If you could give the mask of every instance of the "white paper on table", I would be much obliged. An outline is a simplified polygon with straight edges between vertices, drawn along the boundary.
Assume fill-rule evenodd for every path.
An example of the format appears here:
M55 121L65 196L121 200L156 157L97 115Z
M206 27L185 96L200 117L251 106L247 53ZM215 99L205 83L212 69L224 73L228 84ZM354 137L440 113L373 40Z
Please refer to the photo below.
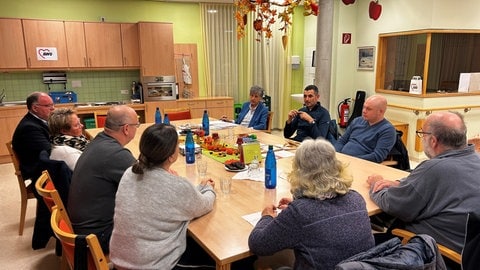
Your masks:
M212 130L220 130L230 128L237 126L237 124L229 122L217 120L213 121L210 121L209 124L209 128Z
M288 151L282 150L275 152L275 156L279 158L285 158L294 156L294 153Z
M259 168L257 173L256 173L252 175L248 170L240 172L239 172L232 177L232 179L241 180L251 180L260 182L264 182L265 176L265 172L264 168ZM277 178L281 178L286 179L286 175L285 174L284 175L282 170L277 170Z
M256 213L248 214L241 217L246 220L248 222L253 226L257 226L256 225L261 218L262 217L261 213L263 212L254 212ZM277 215L282 211L279 209L277 209Z

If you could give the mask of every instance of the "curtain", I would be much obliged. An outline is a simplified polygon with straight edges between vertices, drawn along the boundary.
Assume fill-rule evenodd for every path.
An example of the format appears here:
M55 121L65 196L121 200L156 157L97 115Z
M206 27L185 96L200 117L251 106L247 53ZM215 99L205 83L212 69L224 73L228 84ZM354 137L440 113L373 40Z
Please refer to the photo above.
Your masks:
M284 49L282 43L282 37L283 33L276 30L281 27L278 21L272 26L273 38L267 39L262 36L257 36L257 32L253 31L253 14L249 14L245 37L240 40L236 39L236 24L234 16L235 8L232 4L206 4L200 3L201 8L204 42L206 50L207 76L208 94L214 96L226 95L234 97L235 103L243 103L249 99L249 90L252 85L258 85L264 88L266 95L271 96L271 109L274 113L273 128L282 128L286 117L280 112L285 112L290 103L290 97L282 98L290 93L291 77L291 72L288 59L290 54L290 40ZM215 13L208 10L218 10Z

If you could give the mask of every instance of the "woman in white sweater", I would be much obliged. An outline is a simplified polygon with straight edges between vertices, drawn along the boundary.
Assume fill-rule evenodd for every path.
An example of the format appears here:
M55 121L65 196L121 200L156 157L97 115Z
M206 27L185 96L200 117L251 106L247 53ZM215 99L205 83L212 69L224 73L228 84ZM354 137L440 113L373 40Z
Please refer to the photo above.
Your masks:
M186 232L190 220L206 214L212 210L215 199L214 183L211 179L205 180L195 187L189 180L176 174L169 167L177 160L179 153L177 132L173 126L162 124L149 126L140 137L140 156L134 165L126 170L120 182L115 201L114 227L110 243L110 258L116 269L183 269L178 264L186 249L188 250Z
M50 157L53 160L65 161L68 167L73 171L79 157L83 152L89 141L83 134L83 127L77 114L72 109L66 108L59 108L52 112L49 117L48 122L49 130L51 135L50 140L52 144L52 151Z

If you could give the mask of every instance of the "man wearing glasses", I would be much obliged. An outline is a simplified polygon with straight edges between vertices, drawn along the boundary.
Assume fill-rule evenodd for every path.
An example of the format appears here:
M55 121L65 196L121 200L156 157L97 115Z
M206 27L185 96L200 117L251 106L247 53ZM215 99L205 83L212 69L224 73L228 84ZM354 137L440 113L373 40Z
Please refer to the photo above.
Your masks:
M33 92L27 97L26 102L28 112L21 120L15 130L12 139L12 146L18 157L20 164L21 173L23 178L32 180L32 186L40 174L42 169L40 165L40 161L39 154L44 150L50 154L51 150L51 144L49 140L50 136L47 121L49 116L54 109L54 104L52 99L48 94L41 92ZM41 198L38 198L37 203L36 216L34 228L34 232L32 238L32 246L33 250L45 248L50 238L53 234L50 227L50 211Z
M455 112L436 112L427 117L421 130L416 131L417 136L421 138L425 153L430 159L421 163L405 178L395 181L385 179L381 176L375 175L370 176L367 181L371 188L370 195L373 201L386 213L398 218L399 225L417 234L427 234L431 236L440 244L461 253L464 244L467 213L480 214L480 178L478 174L480 170L480 156L475 151L473 145L467 145L466 135L467 131L462 115Z
M51 151L50 137L47 122L49 116L54 109L54 104L52 99L48 94L40 92L34 92L27 97L26 102L28 112L22 119L17 126L14 132L12 140L12 144L15 151L18 156L20 163L20 168L24 179L35 179L39 176L37 167L39 162L39 155L42 150Z
M109 251L109 242L113 227L115 196L121 177L127 168L133 165L136 160L130 151L125 147L134 137L139 126L138 117L134 109L124 105L118 105L110 108L107 114L104 131L99 133L88 145L77 161L72 178L67 206L68 211L75 233L86 235L93 233L97 235L105 254Z

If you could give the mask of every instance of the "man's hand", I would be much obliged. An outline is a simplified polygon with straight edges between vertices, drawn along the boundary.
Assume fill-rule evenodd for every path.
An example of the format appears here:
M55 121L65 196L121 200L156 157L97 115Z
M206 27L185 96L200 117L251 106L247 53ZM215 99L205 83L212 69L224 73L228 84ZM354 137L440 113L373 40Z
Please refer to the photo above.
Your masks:
M308 113L300 111L299 113L298 111L298 114L300 118L301 119L309 123L310 123L314 120Z
M294 118L298 115L299 111L295 110L290 110L288 114L287 124L290 124Z
M394 186L394 187L399 185L401 183L398 181L387 180L382 177L383 176L377 175L372 175L367 178L367 182L374 193L385 188L388 188Z

